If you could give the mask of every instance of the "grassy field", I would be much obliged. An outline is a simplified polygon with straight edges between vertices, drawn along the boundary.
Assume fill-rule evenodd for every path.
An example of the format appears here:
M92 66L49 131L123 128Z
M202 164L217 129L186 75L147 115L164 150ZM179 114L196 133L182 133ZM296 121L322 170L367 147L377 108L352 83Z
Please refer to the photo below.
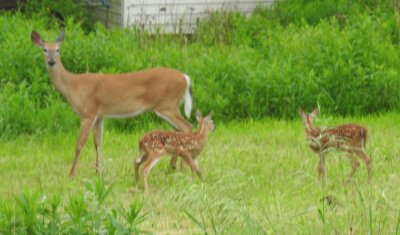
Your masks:
M400 163L398 142L400 135L400 114L388 114L358 118L340 118L320 117L317 125L333 125L345 122L356 122L365 125L369 130L367 149L373 160L373 179L371 184L367 184L367 172L363 163L349 184L342 183L350 168L348 160L340 153L330 154L327 160L328 181L325 187L317 181L317 157L307 146L300 120L286 121L271 119L223 124L217 123L216 131L210 135L209 142L199 160L204 176L203 181L191 176L189 169L174 172L169 169L169 157L164 158L152 170L149 177L150 192L144 195L142 181L136 183L133 178L133 160L138 154L137 141L143 134L156 126L149 127L135 133L122 133L107 130L106 122L103 147L104 178L107 185L115 185L105 203L110 206L127 205L133 201L143 202L143 213L147 218L139 227L154 234L197 234L206 232L222 234L367 234L396 234L400 232ZM49 198L57 193L65 201L69 195L85 190L85 182L96 180L95 167L95 153L91 138L84 150L78 170L78 176L72 179L68 175L73 158L75 142L78 128L69 134L60 134L40 136L22 136L12 140L5 140L0 143L0 201L11 202L24 191L40 191ZM187 216L186 211L206 227L203 229ZM326 196L332 200L323 202Z

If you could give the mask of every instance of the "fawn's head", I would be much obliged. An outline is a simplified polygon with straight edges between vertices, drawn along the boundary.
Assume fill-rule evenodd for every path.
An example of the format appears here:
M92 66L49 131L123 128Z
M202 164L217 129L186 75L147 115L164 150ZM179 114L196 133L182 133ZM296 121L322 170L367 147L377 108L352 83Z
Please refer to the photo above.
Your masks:
M62 30L54 43L47 43L43 41L41 37L37 32L33 31L32 30L31 37L32 42L43 50L45 57L45 61L48 68L54 68L56 64L60 62L59 55L59 49L60 45L64 38L64 30Z
M304 112L302 108L300 108L298 109L298 113L299 113L302 119L303 123L306 128L310 128L312 127L314 118L316 117L319 112L319 110L317 106L312 112L308 114Z
M206 117L202 117L202 115L200 111L198 110L197 109L196 116L197 121L200 126L200 131L205 131L209 132L210 131L214 131L215 127L215 126L212 119L211 120L212 113L210 112Z

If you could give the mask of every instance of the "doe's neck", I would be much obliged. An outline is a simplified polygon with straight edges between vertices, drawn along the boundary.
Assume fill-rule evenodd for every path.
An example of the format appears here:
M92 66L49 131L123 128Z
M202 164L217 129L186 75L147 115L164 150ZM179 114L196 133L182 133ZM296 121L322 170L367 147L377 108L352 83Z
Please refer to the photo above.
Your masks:
M51 81L57 90L65 96L67 94L70 82L70 78L73 74L65 69L60 59L58 58L57 57L56 64L52 66L46 65L49 75Z

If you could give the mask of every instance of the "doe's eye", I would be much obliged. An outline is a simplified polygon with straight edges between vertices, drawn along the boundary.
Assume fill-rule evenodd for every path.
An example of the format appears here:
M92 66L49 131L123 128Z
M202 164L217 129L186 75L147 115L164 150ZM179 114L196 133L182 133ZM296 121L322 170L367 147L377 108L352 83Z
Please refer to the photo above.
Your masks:
M59 50L59 49L57 49L56 51L58 54Z
M44 52L47 52L47 49L43 49Z

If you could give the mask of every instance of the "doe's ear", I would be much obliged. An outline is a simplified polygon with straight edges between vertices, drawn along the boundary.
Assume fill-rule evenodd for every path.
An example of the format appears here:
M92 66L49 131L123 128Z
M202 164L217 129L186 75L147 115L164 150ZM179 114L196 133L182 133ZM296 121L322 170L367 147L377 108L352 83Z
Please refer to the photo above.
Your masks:
M58 44L62 43L62 42L64 38L64 27L58 36L56 40L56 44L57 42Z
M41 36L37 33L38 32L32 31L31 35L31 39L33 43L39 47L43 48L44 47L44 43L42 39L41 40Z

